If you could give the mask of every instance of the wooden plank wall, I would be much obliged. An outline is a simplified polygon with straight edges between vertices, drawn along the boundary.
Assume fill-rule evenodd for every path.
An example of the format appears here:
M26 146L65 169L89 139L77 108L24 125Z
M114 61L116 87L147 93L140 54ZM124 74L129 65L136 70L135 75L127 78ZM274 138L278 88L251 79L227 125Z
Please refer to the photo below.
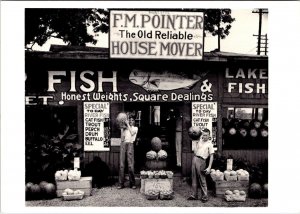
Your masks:
M231 155L235 158L240 158L244 159L249 160L250 163L255 164L260 163L264 161L266 160L264 159L268 159L268 150L226 150L222 151L222 153L224 156L228 156Z
M244 158L243 159L247 160L254 165L262 162L268 159L268 150L226 150L222 151L223 156L227 156L231 155L234 159ZM192 162L193 154L192 152L183 152L182 157L182 176L185 177L190 176L191 172L191 166Z
M95 157L100 157L109 167L112 176L117 175L118 175L119 165L119 150L115 148L112 148L110 152L85 152L84 159L84 163L85 165L91 162L94 158Z

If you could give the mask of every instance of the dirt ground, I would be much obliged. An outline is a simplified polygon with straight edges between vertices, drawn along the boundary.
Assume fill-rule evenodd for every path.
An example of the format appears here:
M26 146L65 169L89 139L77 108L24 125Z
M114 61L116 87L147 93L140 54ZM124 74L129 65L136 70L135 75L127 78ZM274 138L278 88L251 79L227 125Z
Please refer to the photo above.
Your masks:
M190 194L190 185L181 178L174 178L174 191L175 195L173 200L148 200L140 193L140 189L138 188L134 190L127 187L123 189L119 190L114 186L106 187L100 188L102 189L93 188L92 195L93 196L85 197L81 200L69 201L62 201L61 197L49 200L44 200L26 201L26 206L35 207L53 206L58 207L127 207L264 207L268 206L268 198L259 199L255 199L247 198L245 202L227 202L222 198L218 198L213 196L213 192L209 190L209 201L206 203L202 203L201 200L192 201L188 201L187 198Z

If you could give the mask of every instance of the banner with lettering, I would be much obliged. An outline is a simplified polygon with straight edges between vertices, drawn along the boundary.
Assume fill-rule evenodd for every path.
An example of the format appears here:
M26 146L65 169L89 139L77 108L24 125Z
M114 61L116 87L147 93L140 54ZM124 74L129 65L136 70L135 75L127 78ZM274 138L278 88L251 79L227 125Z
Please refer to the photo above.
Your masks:
M204 23L204 12L171 11L138 11L110 10L110 58L148 58L171 59L190 59L201 60L203 59Z

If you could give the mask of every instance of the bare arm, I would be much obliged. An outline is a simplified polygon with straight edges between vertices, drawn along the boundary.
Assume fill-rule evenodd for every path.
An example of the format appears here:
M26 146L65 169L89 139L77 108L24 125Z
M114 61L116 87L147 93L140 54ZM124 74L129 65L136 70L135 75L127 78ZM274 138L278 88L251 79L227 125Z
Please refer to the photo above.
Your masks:
M214 154L212 154L214 153L210 154L209 164L207 168L204 170L206 174L209 174L212 166L213 160L213 158Z
M127 128L129 131L131 135L132 136L136 134L137 132L136 130L135 132L129 124L127 120L126 122Z

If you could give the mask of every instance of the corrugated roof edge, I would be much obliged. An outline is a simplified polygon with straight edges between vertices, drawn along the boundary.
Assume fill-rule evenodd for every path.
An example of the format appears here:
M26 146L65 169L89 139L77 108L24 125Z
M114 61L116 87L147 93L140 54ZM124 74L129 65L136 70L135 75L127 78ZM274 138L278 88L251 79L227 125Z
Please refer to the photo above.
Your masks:
M109 49L107 48L91 47L73 46L55 45L51 45L50 51L26 51L26 57L33 57L49 59L49 58L56 59L109 59ZM231 60L268 60L268 56L261 55L239 54L241 53L222 52L213 51L211 52L205 52L203 61L218 61L225 62Z

